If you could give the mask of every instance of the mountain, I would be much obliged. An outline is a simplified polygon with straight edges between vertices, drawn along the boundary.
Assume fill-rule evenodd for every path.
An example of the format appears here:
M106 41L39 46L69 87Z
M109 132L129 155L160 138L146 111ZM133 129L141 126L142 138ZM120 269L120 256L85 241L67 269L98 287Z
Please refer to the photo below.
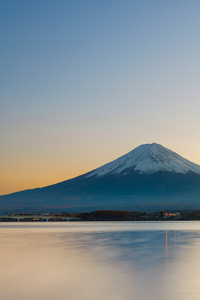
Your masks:
M91 172L91 173L88 177L96 175L97 177L104 176L110 174L115 174L126 175L131 172L137 171L141 174L151 174L162 171L168 172L172 172L185 174L190 171L195 173L200 174L200 166L191 162L187 160L175 153L159 144L154 143L152 144L148 144L142 145L131 151L125 155L97 169Z
M142 210L149 211L159 209L184 209L191 208L195 209L200 207L200 166L184 158L159 144L154 143L142 145L117 159L98 168L92 171L72 179L46 187L23 191L7 195L0 196L0 211L45 211L66 211L70 212L89 211L100 209L131 210Z

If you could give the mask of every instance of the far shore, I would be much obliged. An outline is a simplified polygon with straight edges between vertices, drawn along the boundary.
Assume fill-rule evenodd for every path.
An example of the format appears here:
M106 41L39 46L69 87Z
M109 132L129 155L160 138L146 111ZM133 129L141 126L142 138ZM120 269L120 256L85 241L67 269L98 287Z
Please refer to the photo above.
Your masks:
M71 221L75 222L88 221L173 221L200 220L200 210L182 210L178 211L170 210L163 210L152 212L147 212L135 211L131 212L127 211L105 210L98 210L93 212L73 213L69 213L65 212L61 213L25 213L24 212L18 213L6 213L0 214L0 222L62 222Z

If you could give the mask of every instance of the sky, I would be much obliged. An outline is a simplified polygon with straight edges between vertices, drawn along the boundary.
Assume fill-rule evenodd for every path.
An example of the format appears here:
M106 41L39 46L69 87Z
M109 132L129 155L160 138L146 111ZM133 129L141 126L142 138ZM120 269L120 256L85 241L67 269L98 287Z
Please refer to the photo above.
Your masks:
M103 0L99 1L89 0L0 0L0 34L1 38L0 55L1 59L0 78L0 138L1 142L0 169L0 195L21 190L44 186L60 182L87 172L115 159L142 144L157 142L200 165L200 103L199 99L200 59L200 0Z

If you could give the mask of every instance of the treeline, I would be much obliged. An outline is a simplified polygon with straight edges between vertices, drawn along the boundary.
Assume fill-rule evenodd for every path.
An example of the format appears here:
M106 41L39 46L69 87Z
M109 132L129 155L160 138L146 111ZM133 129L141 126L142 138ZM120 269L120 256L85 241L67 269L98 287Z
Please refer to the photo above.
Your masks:
M178 212L176 211L172 211L166 210L151 212L146 212L136 211L132 212L126 211L104 210L97 210L97 211L73 214L73 216L75 215L82 221L147 221L178 220L200 220L200 210L183 210Z
M31 220L27 218L26 220L26 216L31 216L31 213L22 213L18 215L24 215L24 219L19 221L34 221L38 219L38 221L46 221L46 219L42 220L44 216L49 216L49 222L67 221L61 217L70 217L74 218L70 221L162 221L181 220L179 221L188 220L200 220L200 210L180 210L182 211L165 210L150 212L132 211L134 212L127 211L105 210L98 210L93 212L73 213L69 213L65 212L61 213L36 213L32 216L36 219ZM8 220L4 218L0 219L0 221L16 221L18 220L12 220L12 216L15 216L15 213L8 215Z
M95 211L88 213L84 213L78 214L78 217L85 221L127 221L142 220L146 218L146 213L138 212L119 211L107 210L97 210L99 211Z

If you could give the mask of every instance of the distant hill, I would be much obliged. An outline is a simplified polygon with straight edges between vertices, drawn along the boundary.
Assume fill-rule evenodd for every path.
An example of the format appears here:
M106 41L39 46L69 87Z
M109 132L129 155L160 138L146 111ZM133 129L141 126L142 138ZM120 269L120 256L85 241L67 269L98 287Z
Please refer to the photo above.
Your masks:
M154 211L157 209L196 209L200 208L200 166L180 156L174 152L158 144L154 143L150 144L141 145L125 155L92 171L72 179L46 187L23 191L6 195L0 196L0 211L62 211L75 212L111 209L112 210L132 210Z

